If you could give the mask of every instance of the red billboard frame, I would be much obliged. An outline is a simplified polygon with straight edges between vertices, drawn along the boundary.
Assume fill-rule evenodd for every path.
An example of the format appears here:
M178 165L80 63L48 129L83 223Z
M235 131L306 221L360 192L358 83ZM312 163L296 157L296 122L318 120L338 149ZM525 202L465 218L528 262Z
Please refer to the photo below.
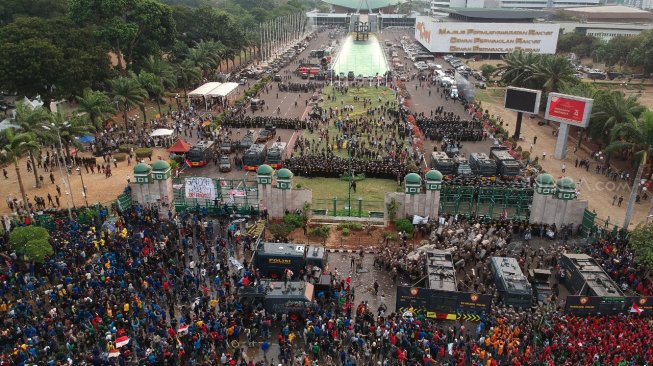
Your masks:
M586 98L575 96L556 93L550 93L548 99L545 115L545 119L583 128L588 125L593 104L593 99Z

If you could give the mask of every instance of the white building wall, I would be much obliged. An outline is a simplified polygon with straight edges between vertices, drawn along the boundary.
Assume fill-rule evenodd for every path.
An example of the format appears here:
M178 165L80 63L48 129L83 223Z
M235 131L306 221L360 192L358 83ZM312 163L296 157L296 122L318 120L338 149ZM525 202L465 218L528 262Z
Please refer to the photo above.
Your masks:
M555 8L568 7L591 6L596 6L600 5L600 0L501 0L501 8L528 8L532 9ZM652 0L645 0L650 1Z

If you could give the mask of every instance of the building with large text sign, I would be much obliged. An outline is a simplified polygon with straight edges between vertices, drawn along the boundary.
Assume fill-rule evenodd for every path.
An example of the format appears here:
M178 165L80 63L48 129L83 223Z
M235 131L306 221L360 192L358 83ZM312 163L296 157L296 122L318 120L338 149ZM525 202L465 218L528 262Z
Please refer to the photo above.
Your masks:
M510 53L517 50L541 54L555 54L560 26L558 24L536 23L479 23L457 22L438 22L432 17L418 17L416 21L415 38L429 51L435 53L468 54L501 54Z

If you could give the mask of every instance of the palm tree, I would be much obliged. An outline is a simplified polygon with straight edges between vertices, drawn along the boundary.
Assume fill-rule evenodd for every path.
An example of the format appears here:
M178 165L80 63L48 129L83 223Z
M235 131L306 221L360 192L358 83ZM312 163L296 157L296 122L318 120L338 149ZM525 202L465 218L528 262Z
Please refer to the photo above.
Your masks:
M610 92L599 93L596 98L591 116L590 132L596 139L605 143L609 143L611 139L609 134L613 127L630 122L638 118L645 109L638 101L636 95L626 95L620 91L608 91Z
M76 138L77 137L92 133L93 127L89 125L85 119L81 117L75 116L69 119L67 119L62 113L58 112L50 115L50 124L54 125L51 130L58 131L60 135L52 134L51 141L56 144L60 138L67 158L70 158L70 147L74 146L80 149L81 145Z
M109 80L110 90L109 94L112 98L114 102L117 102L120 109L122 111L125 125L127 131L129 130L128 119L128 112L131 107L144 105L144 100L147 95L147 91L143 89L137 79L129 77L120 77L116 79ZM134 127L136 130L136 123Z
M187 94L187 89L196 83L201 80L202 77L200 68L194 65L194 63L190 60L185 60L176 66L176 72L178 80L178 86L184 90L184 98Z
M2 154L4 155L13 162L17 175L19 186L23 201L23 205L27 208L27 197L20 172L18 161L25 152L33 151L39 148L39 145L36 143L34 134L27 132L23 132L16 134L14 133L13 128L9 128L4 131L5 144L2 148Z
M108 95L101 91L95 91L88 88L83 91L83 96L77 96L76 99L79 103L78 112L85 113L88 118L97 131L102 128L104 122L116 113L116 109ZM99 124L100 121L103 124Z
M606 151L628 151L632 152L638 164L638 168L630 195L623 226L624 229L628 229L637 195L638 193L638 185L641 180L644 166L648 163L648 159L653 150L653 111L645 111L637 119L633 118L627 122L616 125L612 131L612 142L606 147Z
M538 63L532 64L528 66L532 75L529 77L536 80L538 85L547 93L560 91L563 85L577 83L577 79L574 74L576 72L570 61L564 57L558 56L547 55L541 57Z
M502 60L506 63L498 66L495 75L499 75L502 82L506 85L510 85L518 87L541 89L536 86L537 79L532 78L533 72L531 66L539 63L541 56L537 54L522 52L524 51L516 51L502 56Z
M34 107L28 103L19 102L17 105L15 117L12 122L21 129L22 132L32 133L35 137L43 140L47 140L48 132L40 127L49 119L49 112L42 107ZM30 152L29 156L35 181L35 186L40 189L41 185L34 156L37 152L40 156L40 148Z
M177 83L176 75L172 66L168 61L161 58L153 56L149 56L143 63L142 70L155 75L159 77L162 83L165 88L170 89L176 87Z
M155 100L157 104L158 108L159 114L161 114L160 102L164 94L165 90L162 82L160 78L154 74L141 70L139 74L136 74L132 72L130 73L131 77L137 80L141 86L147 93L150 100ZM140 106L143 115L144 123L147 123L145 104Z
M220 42L210 41L199 41L193 48L189 50L188 59L192 61L194 65L201 69L203 77L207 77L220 66L223 55L225 51L225 47Z

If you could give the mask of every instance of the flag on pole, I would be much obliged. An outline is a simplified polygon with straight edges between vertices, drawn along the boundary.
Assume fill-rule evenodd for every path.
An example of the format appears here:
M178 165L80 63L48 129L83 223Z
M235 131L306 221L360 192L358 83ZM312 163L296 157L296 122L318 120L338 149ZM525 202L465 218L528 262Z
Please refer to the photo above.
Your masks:
M119 357L120 355L120 351L116 349L109 351L108 356L108 358L112 358Z
M188 333L189 329L189 325L182 325L178 327L177 332L177 333L181 334L184 333Z
M644 310L641 310L637 304L633 303L630 310L631 313L636 313L640 316L643 311Z
M130 338L126 336L121 336L116 339L116 347L119 348L123 346L128 344L130 342Z

